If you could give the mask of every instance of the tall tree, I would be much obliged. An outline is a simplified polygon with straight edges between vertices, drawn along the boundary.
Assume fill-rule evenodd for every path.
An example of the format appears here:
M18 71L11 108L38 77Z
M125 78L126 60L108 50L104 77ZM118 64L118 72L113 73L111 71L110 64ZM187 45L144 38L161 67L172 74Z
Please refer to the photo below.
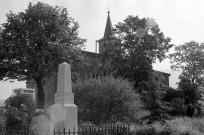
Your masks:
M184 94L185 104L192 107L197 108L199 113L201 113L201 103L203 103L202 95L204 94L203 90L204 84L203 86L204 79L203 74L204 76L204 43L200 43L193 41L191 41L181 45L175 47L175 52L171 54L170 55L171 62L172 64L171 68L175 70L180 70L181 68L182 72L179 77L180 78L180 82L178 84L178 89L182 91Z
M141 19L137 16L128 16L123 22L119 22L116 26L116 27L115 31L121 41L121 49L111 50L109 48L109 55L105 53L104 57L109 57L113 60L111 61L112 65L112 71L114 71L115 75L118 76L122 76L129 79L134 82L134 86L136 89L140 87L141 89L141 84L144 84L149 81L149 77L152 72L152 63L153 63L158 59L161 61L167 57L166 52L173 46L170 42L170 38L169 37L165 37L163 33L160 31L159 27L154 20L155 19L149 18L143 18ZM113 50L114 53L112 53Z
M145 106L144 108L151 112L151 116L157 119L163 118L165 113L167 109L165 104L161 100L165 88L162 86L161 81L159 81L156 74L152 68L152 64L158 59L161 61L167 57L166 52L173 46L170 42L170 38L164 36L164 34L160 31L159 27L153 19L149 18L144 18L140 19L137 15L136 17L132 16L128 16L123 22L119 22L116 26L115 31L122 43L115 46L120 46L120 49L116 49L113 47L108 48L104 53L102 60L103 66L105 70L111 73L115 76L121 76L127 79L132 82L133 82L134 86L136 92L138 92L142 95L142 99Z
M182 73L180 76L180 78L189 78L191 82L192 83L196 83L201 85L203 81L204 67L204 44L202 43L200 44L194 41L191 41L181 45L175 47L175 52L171 54L170 55L171 62L172 64L171 68L175 70L182 69Z
M38 91L37 94L37 108L43 108L45 103L44 98L44 93L43 86L42 82L43 78L51 76L57 69L58 64L65 61L72 65L72 70L75 71L80 67L83 60L81 53L81 49L84 45L85 40L78 37L78 30L79 26L77 22L73 18L69 17L66 9L58 6L54 7L44 3L39 2L34 5L30 3L28 7L25 12L21 12L17 14L11 12L7 14L7 22L2 25L3 26L2 39L0 47L1 52L0 57L0 79L6 78L7 79L16 79L20 81L25 80L32 79L36 82Z

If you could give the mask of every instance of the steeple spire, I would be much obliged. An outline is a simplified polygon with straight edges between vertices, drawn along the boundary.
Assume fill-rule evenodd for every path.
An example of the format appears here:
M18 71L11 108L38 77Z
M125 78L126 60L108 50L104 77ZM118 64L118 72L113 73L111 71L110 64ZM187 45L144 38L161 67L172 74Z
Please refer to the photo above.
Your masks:
M110 17L109 13L110 15L110 11L108 9L108 15L105 29L104 37L102 38L106 39L104 38L115 37L115 35L113 33L113 29Z
M113 29L110 17L110 13L108 9L108 14L105 30L104 37L98 40L97 40L99 44L99 54L103 54L107 49L108 51L108 48L113 48L117 50L119 50L120 49L120 45L119 45L121 41L119 40L121 39L116 38L116 37L113 32Z

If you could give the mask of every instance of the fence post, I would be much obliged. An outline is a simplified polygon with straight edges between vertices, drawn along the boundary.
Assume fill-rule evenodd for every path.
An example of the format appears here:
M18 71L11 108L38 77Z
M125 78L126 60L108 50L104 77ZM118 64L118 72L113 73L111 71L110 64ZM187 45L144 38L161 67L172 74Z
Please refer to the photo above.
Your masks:
M98 126L92 125L86 126L82 126L79 128L77 128L73 127L73 132L72 129L68 129L68 132L64 126L63 130L58 129L54 128L52 133L48 135L82 135L84 134L89 135L115 135L120 134L125 135L129 135L130 131L130 125L128 124L115 124L111 123L113 124L96 125ZM1 127L1 124L0 126L0 134L5 134L4 132L10 133L11 134L13 133L15 135L19 134L24 135L29 135L33 132L37 133L39 131L32 131L25 129L19 130L9 129L5 129L5 127ZM43 134L47 134L47 132L43 132L42 130ZM80 132L82 133L79 133Z
M78 133L81 132L79 133L83 134L84 127L82 125L81 128L78 129Z
M63 135L66 135L65 130L65 126L63 129Z
M105 123L105 135L107 135L107 125Z
M98 124L96 128L98 130L95 132L99 133L98 132L100 133L100 130Z
M92 123L91 125L91 129L92 127L91 134L95 134L94 131L94 127Z
M94 131L93 129L93 134L95 135L96 133L96 127L93 127ZM93 125L92 124L92 126L93 126Z
M128 123L128 125L127 129L128 127L127 131L127 135L130 133L130 125Z
M116 128L116 135L120 132L121 132L121 125L120 127L117 123Z
M75 127L73 127L73 135L75 135L76 131L75 133Z

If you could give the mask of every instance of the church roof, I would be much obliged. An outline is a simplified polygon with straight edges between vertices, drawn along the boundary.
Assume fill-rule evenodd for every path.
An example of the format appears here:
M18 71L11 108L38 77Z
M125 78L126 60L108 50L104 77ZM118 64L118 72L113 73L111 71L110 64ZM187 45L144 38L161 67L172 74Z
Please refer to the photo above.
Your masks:
M170 76L172 74L164 72L155 70L153 71L160 73L164 75Z
M108 39L111 40L113 39L116 40L114 39L118 40L115 36L115 34L113 32L113 28L112 23L110 17L110 13L108 10L108 15L105 29L104 35L105 36L97 41L100 41Z
M98 58L102 57L100 56L102 55L97 53L86 51L82 51L83 54L89 57Z
M105 29L104 38L116 37L115 36L113 33L113 29L112 24L110 17L110 14L109 16L110 12L108 10L108 15Z

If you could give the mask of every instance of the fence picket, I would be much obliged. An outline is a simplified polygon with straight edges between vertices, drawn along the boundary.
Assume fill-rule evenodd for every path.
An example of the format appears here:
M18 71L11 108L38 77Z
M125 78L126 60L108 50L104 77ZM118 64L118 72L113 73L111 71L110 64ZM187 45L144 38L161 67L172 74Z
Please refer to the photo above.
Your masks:
M96 125L90 124L92 125L86 126L88 125L80 126L77 131L75 127L73 127L73 131L72 132L70 128L66 133L66 129L64 127L60 132L60 129L55 129L55 127L52 133L50 133L41 131L42 128L39 127L35 130L23 129L21 130L7 129L1 125L0 126L0 134L3 135L7 133L9 133L13 135L32 135L32 133L36 133L35 134L42 132L43 134L44 135L116 135L120 134L125 135L129 135L130 131L130 125L128 124L107 124L95 126Z

